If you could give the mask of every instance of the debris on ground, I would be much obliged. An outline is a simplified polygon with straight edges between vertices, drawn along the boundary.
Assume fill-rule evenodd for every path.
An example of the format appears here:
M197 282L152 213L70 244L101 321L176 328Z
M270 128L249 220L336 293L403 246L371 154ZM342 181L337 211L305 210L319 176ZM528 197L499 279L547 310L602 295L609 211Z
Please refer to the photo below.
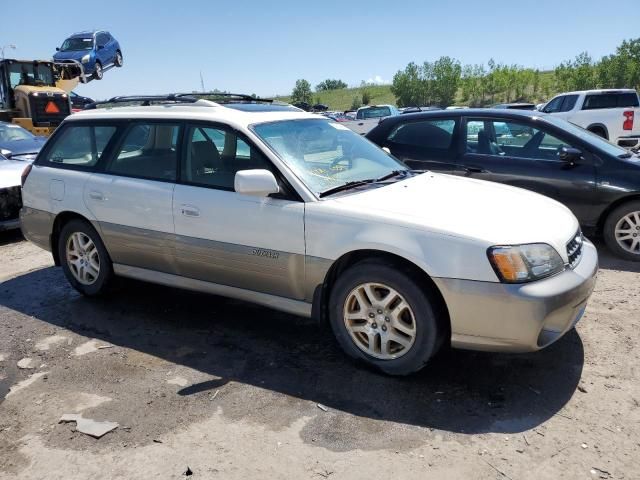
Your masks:
M178 376L172 378L167 380L167 384L177 385L181 387L186 387L189 383L189 381L185 378Z
M586 388L582 386L578 386L577 388L580 392L584 393L588 393L587 392Z
M16 384L12 386L6 396L8 398L18 392L29 386L42 377L46 377L49 372L39 372L31 375L27 378Z
M317 407L320 409L325 412L328 412L328 408L323 405L319 403L318 402Z
M51 347L57 345L55 344L61 343L67 340L67 336L57 335L51 335L51 336L44 338L36 343L35 346L36 350L43 351L48 351Z
M186 471L182 474L185 476L189 476L193 475L193 473L191 469L187 466L187 467Z
M99 438L118 427L119 423L106 421L101 422L90 419L83 418L80 414L64 414L58 422L61 423L76 422L76 431L91 436L95 438Z
M17 367L20 369L33 369L37 366L35 366L35 361L31 358L27 357L23 358L17 362Z
M76 356L80 356L97 351L99 348L97 340L90 340L75 348L73 355Z

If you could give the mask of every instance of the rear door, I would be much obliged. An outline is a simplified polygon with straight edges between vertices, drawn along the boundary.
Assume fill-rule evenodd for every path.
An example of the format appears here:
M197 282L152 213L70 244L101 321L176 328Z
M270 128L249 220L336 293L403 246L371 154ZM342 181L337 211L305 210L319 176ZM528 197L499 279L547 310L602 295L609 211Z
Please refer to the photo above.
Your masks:
M592 225L595 220L596 190L596 175L595 160L589 152L583 149L583 159L574 164L559 159L559 149L564 146L578 148L578 145L555 132L551 132L537 124L522 120L479 118L468 118L464 126L466 147L456 172L457 174L506 184L530 190L552 198L564 204L571 209L581 223Z
M127 124L119 140L104 163L102 171L91 176L85 186L84 199L87 206L98 220L103 238L114 263L171 273L175 273L174 240L174 230L172 210L173 193L178 173L178 147L182 126L178 123L140 120Z
M269 160L245 138L229 127L221 124L195 123L186 127L180 185L176 186L173 203L173 211L176 233L176 250L179 272L182 276L229 286L296 299L304 299L304 203L282 184L282 193L266 197L259 197L239 194L234 191L235 173L242 170L265 169L272 171L279 179L279 173Z
M455 118L422 118L398 123L394 125L383 140L381 146L389 148L392 154L403 161L413 169L436 171L446 173L453 173L456 161L456 150L459 121Z

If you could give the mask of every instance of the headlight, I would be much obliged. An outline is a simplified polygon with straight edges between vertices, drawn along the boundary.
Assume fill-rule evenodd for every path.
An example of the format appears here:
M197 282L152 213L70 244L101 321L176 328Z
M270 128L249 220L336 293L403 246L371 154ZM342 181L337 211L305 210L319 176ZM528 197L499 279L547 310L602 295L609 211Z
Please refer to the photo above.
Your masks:
M90 54L86 54L88 55L83 56L81 60L82 63L88 63L90 60Z
M524 283L547 277L556 274L564 269L564 262L556 250L548 244L538 243L534 244L511 246L498 246L489 248L488 257L499 279L506 283Z

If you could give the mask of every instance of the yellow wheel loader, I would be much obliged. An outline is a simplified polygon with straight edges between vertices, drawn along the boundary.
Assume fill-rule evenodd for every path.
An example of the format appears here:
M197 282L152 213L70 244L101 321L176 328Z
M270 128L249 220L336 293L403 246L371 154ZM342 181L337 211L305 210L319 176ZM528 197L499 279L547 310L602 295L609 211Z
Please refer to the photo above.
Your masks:
M4 59L0 61L0 120L15 123L25 128L36 135L49 136L62 121L67 116L71 113L71 106L69 93L80 82L86 83L83 67L79 62L61 63L56 63L49 61L32 61Z

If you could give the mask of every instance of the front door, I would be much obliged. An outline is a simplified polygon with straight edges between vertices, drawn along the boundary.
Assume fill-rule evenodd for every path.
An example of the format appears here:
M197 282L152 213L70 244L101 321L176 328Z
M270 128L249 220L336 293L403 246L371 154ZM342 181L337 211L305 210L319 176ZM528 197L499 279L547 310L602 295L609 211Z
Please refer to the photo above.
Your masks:
M159 123L151 121L139 121L130 124L101 172L92 174L85 186L84 199L87 206L98 220L103 239L114 263L170 273L176 273L174 252L174 230L172 210L172 203L178 167L178 153L177 149L180 127L178 123Z
M595 222L596 188L596 171L593 158L588 152L584 152L583 159L575 163L569 163L559 158L559 151L562 146L576 147L565 140L525 121L518 121L495 119L468 119L465 126L465 138L466 146L456 170L456 174L507 184L536 192L552 198L564 204L571 209L581 223L592 226Z
M176 186L173 202L173 213L176 232L176 252L179 272L182 276L229 286L296 299L304 299L304 203L288 196L284 193L268 197L257 197L239 194L234 191L235 172L249 169L267 169L277 173L271 162L232 129L223 125L195 124L187 127L180 184Z

